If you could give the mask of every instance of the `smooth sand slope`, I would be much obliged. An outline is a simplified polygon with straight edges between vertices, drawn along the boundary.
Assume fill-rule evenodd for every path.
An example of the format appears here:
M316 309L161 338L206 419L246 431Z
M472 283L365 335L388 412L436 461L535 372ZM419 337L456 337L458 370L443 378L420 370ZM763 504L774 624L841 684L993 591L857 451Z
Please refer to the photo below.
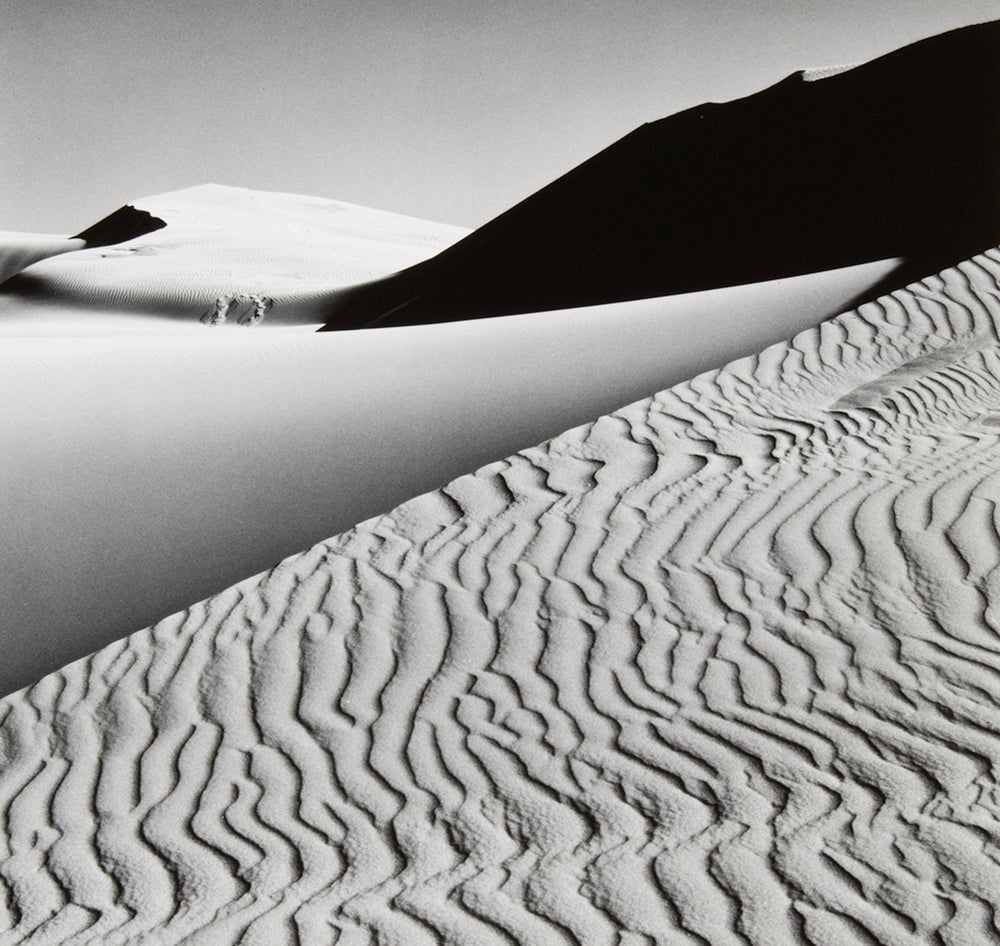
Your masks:
M57 235L3 231L0 235L0 283L36 262L54 256L82 249L86 246L85 240Z
M77 235L71 237L47 234L0 231L0 284L32 265L42 260L83 249L101 247L126 241L164 227L164 222L131 206L125 206Z
M307 325L330 330L416 324L579 307L754 283L894 258L906 260L908 280L936 271L1000 241L1000 125L1000 22L963 28L920 42L861 66L798 72L770 89L734 102L704 105L643 126L475 232L325 199L207 185L138 200L78 235L88 246L75 253L73 240L0 234L0 336L205 332L209 329Z
M408 324L587 305L768 280L892 257L911 260L911 279L934 273L1000 241L1000 26L999 22L968 27L927 39L853 69L799 73L756 95L723 104L709 103L645 125L425 263L373 285L360 287L333 299L327 329Z
M788 336L842 310L848 300L892 270L891 262L772 283L602 308L444 325L319 336L268 332L209 333L209 338L5 339L0 351L0 593L5 654L0 664L0 696L336 533L468 471L654 391Z
M1000 535L1000 251L992 251L863 308L452 482L64 670L1 702L4 943L487 944L842 946L987 945L1000 938L1000 708Z
M174 334L180 331L206 335L209 328L321 325L333 293L344 286L380 277L425 259L466 234L468 230L327 199L210 184L141 199L80 234L88 249L39 262L0 285L0 336L49 335ZM156 231L136 235L133 215L157 221Z

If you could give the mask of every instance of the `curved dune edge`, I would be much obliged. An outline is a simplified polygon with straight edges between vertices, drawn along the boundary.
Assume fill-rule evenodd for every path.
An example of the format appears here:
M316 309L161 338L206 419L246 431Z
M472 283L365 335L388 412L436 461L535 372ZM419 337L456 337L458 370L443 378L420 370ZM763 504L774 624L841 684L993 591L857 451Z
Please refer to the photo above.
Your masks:
M47 234L0 231L0 284L29 267L43 260L88 248L95 248L128 241L164 227L165 223L147 212L127 204L75 236L69 237Z
M1000 251L993 250L888 297L450 483L2 700L3 941L42 943L465 943L892 944L992 944L999 936L1000 868L994 854L1000 762L1000 628L993 600L1000 570L996 507L1000 497Z
M221 330L279 326L319 326L325 320L330 298L341 287L380 277L426 259L466 234L466 229L322 198L207 184L136 200L80 234L88 246L70 256L45 260L8 280L0 291L0 336L150 334L196 333L205 336Z
M827 73L815 81L801 71L760 92L729 102L703 104L639 127L424 263L333 297L324 331L445 321L591 305L757 282L897 256L915 261L917 277L946 268L1000 241L1000 125L991 119L1000 109L1000 21L968 26L927 38L865 63ZM919 141L901 162L898 142L915 138Z
M1 696L317 542L460 475L665 387L781 340L845 309L856 293L896 272L896 260L766 284L593 309L445 325L323 335L281 332L213 333L213 338L6 338L0 346L0 586L6 658L0 662Z
M55 235L6 231L0 231L0 284L31 265L45 259L82 249L87 245L82 238L73 238Z

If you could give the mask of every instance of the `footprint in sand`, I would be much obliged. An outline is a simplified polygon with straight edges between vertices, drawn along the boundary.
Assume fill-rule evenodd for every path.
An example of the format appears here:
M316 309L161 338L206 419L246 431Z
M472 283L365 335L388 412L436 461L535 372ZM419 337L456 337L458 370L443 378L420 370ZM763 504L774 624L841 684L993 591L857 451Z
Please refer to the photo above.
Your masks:
M265 296L244 294L227 297L220 297L216 300L215 308L204 313L200 320L203 324L214 326L224 324L232 314L237 324L244 326L254 326L260 324L269 310L273 305L273 299Z

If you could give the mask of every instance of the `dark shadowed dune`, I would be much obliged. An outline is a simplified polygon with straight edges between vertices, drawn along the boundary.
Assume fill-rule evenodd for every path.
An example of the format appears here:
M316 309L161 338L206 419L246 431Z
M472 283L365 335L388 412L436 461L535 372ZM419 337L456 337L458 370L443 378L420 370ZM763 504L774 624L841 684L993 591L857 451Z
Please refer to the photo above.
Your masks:
M92 225L73 238L85 240L88 247L97 247L115 245L166 227L166 222L148 212L129 205L125 205Z
M761 281L891 257L906 257L913 277L943 268L1000 241L1000 22L954 30L909 46L861 66L811 82L800 72L753 96L724 104L709 103L643 126L428 261L339 295L324 329L413 324L590 305Z

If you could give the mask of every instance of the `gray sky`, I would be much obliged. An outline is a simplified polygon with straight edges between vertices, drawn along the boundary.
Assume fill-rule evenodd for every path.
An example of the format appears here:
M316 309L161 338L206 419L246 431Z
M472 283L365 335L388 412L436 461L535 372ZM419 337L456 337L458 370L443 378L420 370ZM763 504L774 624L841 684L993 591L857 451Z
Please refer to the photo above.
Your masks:
M325 196L457 224L478 225L635 127L701 101L731 99L760 89L798 68L861 61L948 28L1000 17L1000 0L685 0L431 0L273 0L267 3L215 0L6 0L0 31L0 81L3 85L0 156L5 185L0 194L0 229L75 232L133 198L208 181Z

